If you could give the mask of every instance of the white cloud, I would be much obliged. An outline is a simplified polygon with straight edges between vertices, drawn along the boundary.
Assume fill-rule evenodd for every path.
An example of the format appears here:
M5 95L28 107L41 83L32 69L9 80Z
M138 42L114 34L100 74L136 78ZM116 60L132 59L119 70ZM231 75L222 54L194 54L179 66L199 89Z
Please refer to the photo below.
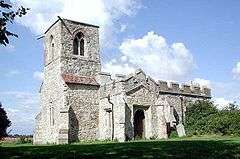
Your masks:
M114 33L116 29L120 29L116 26L120 25L118 23L121 17L134 15L141 6L139 0L120 0L122 1L114 0L50 0L52 1L46 0L11 0L11 2L18 2L15 4L19 4L31 8L28 14L20 19L19 20L20 23L30 28L33 32L37 34L41 34L56 20L57 16L61 16L67 18L78 21L95 24L100 26L100 37L106 44L107 39L111 38Z
M227 100L224 98L215 98L214 101L215 106L216 105L218 109L222 109L227 107L230 103L234 103L231 101Z
M108 72L112 74L129 74L134 72L135 70L135 68L131 66L127 63L123 64L116 64L118 63L114 60L116 59L112 60L109 62L105 64L104 65L103 70L104 72Z
M191 80L193 81L187 82L194 85L198 85L202 87L206 87L211 88L211 84L210 80L208 80L200 78L194 78L196 79Z
M232 71L235 79L240 79L240 62L238 62L235 67L234 67Z
M218 98L225 97L223 98L228 99L234 102L235 100L239 105L240 103L240 94L239 89L240 91L240 86L238 82L236 81L232 82L213 82L211 83L212 87L211 86L213 93L213 97Z
M35 78L37 80L42 81L43 79L43 72L35 71L33 74L33 78Z
M154 78L160 79L171 80L177 80L185 78L192 70L195 66L192 55L183 43L174 43L170 45L166 42L165 38L159 35L158 35L151 31L146 35L139 39L128 39L123 42L120 47L121 56L124 56L116 63L108 62L103 65L104 71L126 73L126 71L138 68L141 68ZM115 67L118 69L111 69Z
M12 124L9 130L13 130L12 131L13 134L17 133L24 134L32 134L33 132L35 120L36 113L39 111L39 101L38 94L29 93L29 92L14 91L10 91L8 92L0 92L0 95L3 101L2 102L3 106L7 112L7 114Z

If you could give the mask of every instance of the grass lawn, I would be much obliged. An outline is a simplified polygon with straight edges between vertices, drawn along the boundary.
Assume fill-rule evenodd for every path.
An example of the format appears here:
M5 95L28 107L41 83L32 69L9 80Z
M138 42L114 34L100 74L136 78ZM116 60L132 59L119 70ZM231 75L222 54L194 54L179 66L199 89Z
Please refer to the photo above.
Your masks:
M201 137L187 138L173 139L154 141L134 141L122 143L106 142L80 143L73 144L67 145L48 145L36 146L29 144L6 144L2 143L0 149L0 159L10 158L25 159L80 159L84 158L88 159L95 158L137 158L135 159L144 158L181 158L185 159L189 158L198 159L215 159L236 158L240 158L240 137Z

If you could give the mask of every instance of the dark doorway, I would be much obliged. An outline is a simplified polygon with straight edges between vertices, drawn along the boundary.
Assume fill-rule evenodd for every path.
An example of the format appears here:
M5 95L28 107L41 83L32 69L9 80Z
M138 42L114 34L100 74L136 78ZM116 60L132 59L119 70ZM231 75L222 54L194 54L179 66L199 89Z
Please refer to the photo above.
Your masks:
M134 117L134 137L135 139L139 138L143 138L144 136L144 123L145 125L144 121L145 117L144 115L144 111L139 109L139 110L136 111Z

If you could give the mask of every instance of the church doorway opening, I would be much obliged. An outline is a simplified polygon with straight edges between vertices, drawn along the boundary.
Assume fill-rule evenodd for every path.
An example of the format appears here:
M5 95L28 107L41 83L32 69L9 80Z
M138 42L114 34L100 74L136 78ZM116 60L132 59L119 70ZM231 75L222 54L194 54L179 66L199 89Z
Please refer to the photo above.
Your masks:
M140 109L136 111L134 117L134 139L139 139L144 138L144 132L145 122L145 118L144 111Z

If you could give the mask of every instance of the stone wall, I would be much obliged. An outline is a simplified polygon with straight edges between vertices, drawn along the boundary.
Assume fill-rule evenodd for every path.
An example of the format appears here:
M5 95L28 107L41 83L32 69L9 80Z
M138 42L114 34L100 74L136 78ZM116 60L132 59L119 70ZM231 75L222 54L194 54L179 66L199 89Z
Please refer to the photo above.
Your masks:
M101 68L100 57L99 38L98 27L95 26L91 26L76 22L68 20L64 20L63 19L64 23L62 26L62 30L61 35L62 39L61 62L61 67L62 73L67 74L71 74L83 76L95 76L96 74L100 72ZM75 36L78 32L82 32L84 35L84 56L76 55L73 54L73 40ZM68 32L70 31L71 33Z
M114 111L114 138L121 140L123 139L123 134L125 134L125 140L130 140L134 138L134 115L136 111L140 109L144 111L145 118L144 131L145 138L167 138L170 130L176 128L176 125L184 123L184 119L186 108L189 102L204 99L209 99L210 95L209 89L205 88L201 89L201 87L184 85L181 87L176 83L171 83L168 86L167 82L156 82L151 78L146 76L146 74L141 70L137 70L135 73L128 76L121 75L117 75L114 80L109 73L100 73L98 77L98 81L101 85L100 90L100 102L99 109L100 115L99 119L100 123L100 139L110 139L112 131L112 106ZM119 125L118 129L116 125Z
M61 72L60 61L61 41L61 37L60 35L61 31L61 27L60 23L56 23L52 28L52 29L47 32L44 38L45 62L44 73L44 77L42 85L40 91L40 98L41 112L38 117L36 122L38 126L42 128L36 129L35 135L36 137L34 141L36 143L58 143L59 130L60 130L62 122L60 111L61 108L64 107L64 89L66 89L64 82L60 76ZM54 49L51 49L52 46L50 40L53 37L54 43Z
M69 137L70 141L85 140L89 140L96 139L98 138L99 114L99 107L98 109L99 103L98 91L99 87L98 86L82 85L69 84L68 86L69 88L67 92L67 100L69 107Z

